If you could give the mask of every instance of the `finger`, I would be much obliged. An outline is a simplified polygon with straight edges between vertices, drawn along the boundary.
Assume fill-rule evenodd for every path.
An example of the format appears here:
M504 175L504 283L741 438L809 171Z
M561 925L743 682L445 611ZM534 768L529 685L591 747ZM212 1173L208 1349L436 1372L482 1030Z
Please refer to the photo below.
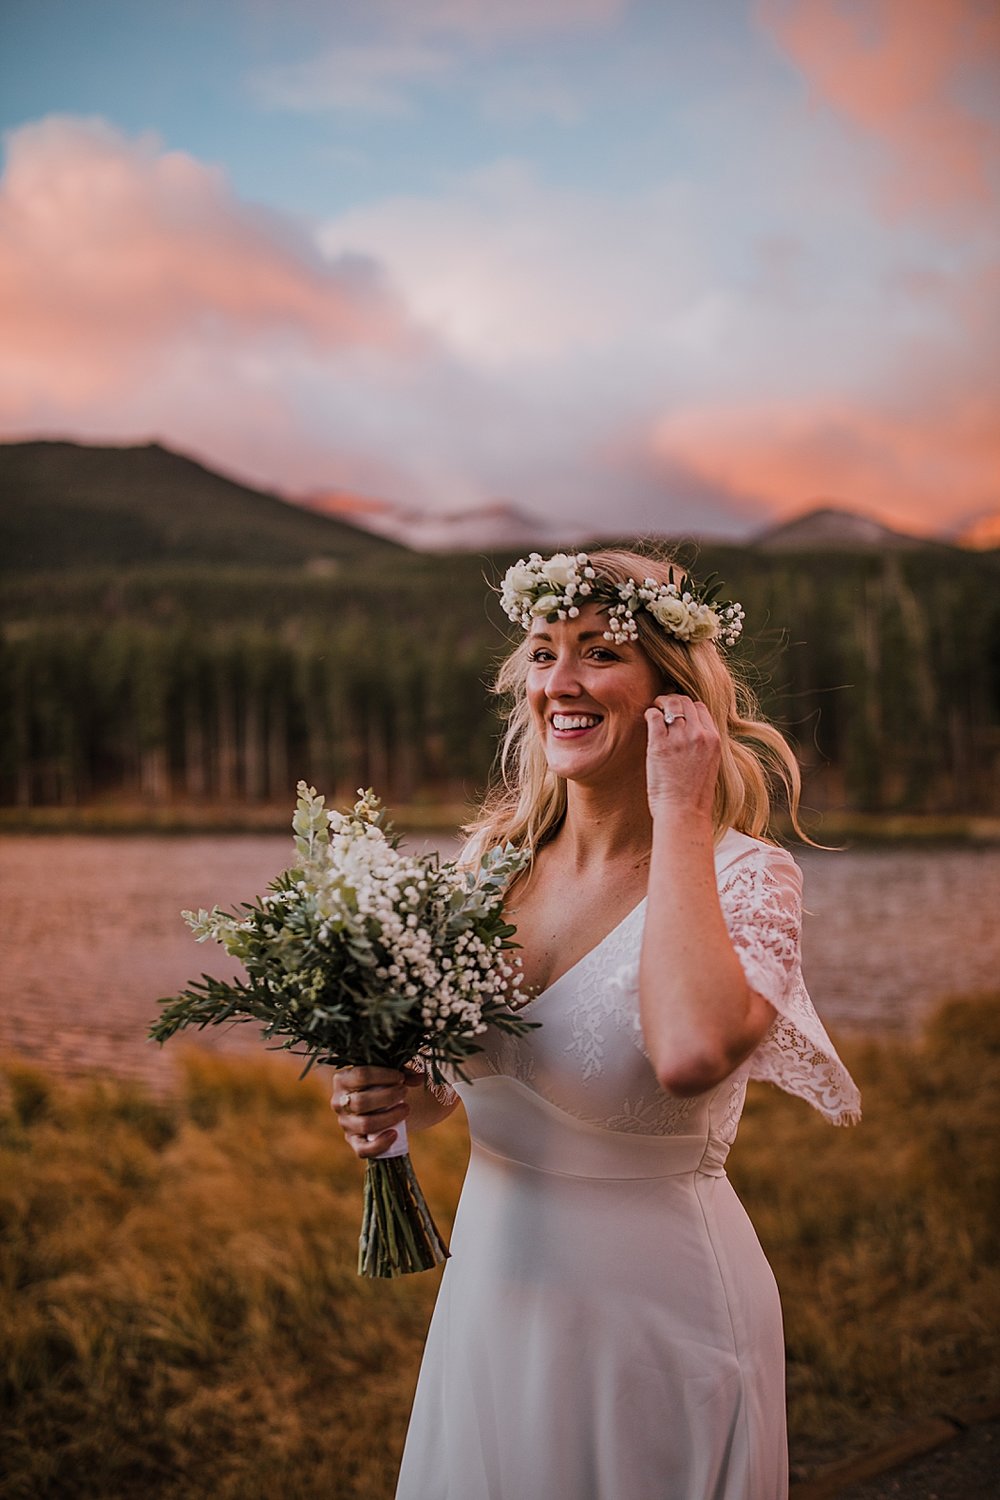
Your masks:
M350 1118L356 1119L375 1113L402 1103L406 1095L400 1088L389 1090L364 1090L342 1091L336 1088L330 1100L331 1107L340 1118L342 1122Z
M365 1135L348 1137L350 1145L358 1157L364 1159L381 1155L397 1138L397 1132L393 1130L384 1130L370 1139Z
M644 715L647 724L648 744L651 748L664 748L670 743L670 729L678 726L668 726L665 721L663 711L658 705L646 710Z
M647 722L651 727L651 734L656 736L656 743L665 743L672 733L675 738L689 728L698 728L698 721L693 711L693 706L690 701L682 698L664 698L656 700L654 707L646 711Z
M388 1129L402 1122L410 1113L409 1103L401 1103L393 1108L381 1111L359 1114L340 1114L341 1127L349 1134L375 1134Z
M373 1088L394 1089L397 1097L401 1097L404 1075L401 1071L381 1068L353 1067L335 1070L331 1094L331 1107L339 1113L349 1095L352 1098L370 1092Z
M717 727L711 713L706 704L695 700L691 705L694 720L701 729L715 734Z
M341 1096L341 1101L349 1113L356 1115L375 1113L404 1102L408 1098L404 1084L346 1091Z
M399 1084L404 1080L402 1070L373 1066L360 1066L337 1068L334 1078L342 1084L345 1091L349 1091L378 1085Z

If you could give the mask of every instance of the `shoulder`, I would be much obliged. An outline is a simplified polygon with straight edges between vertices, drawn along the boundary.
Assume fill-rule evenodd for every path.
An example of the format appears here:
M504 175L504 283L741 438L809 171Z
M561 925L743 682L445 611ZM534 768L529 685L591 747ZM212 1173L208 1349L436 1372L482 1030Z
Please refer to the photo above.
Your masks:
M717 839L715 849L715 865L717 880L720 888L756 877L766 883L774 882L797 893L801 893L802 879L800 868L787 849L729 828Z

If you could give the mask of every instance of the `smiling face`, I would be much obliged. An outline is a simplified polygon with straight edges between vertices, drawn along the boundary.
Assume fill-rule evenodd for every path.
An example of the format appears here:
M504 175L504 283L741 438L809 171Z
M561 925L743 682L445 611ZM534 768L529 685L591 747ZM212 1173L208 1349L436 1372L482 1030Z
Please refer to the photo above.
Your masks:
M525 688L534 723L551 770L567 780L590 782L612 777L626 781L644 776L647 733L643 715L657 695L667 690L662 676L637 643L614 644L603 638L608 619L596 606L585 606L577 619L549 623L540 618L532 624L527 643L530 658Z

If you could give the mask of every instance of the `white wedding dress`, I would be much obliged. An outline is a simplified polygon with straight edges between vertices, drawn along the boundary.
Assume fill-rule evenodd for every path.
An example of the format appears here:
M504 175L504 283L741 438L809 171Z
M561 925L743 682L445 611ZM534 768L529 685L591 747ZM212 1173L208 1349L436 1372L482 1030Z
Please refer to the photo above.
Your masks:
M753 1229L724 1172L750 1078L764 1079L804 1098L838 1124L858 1118L859 1098L804 990L799 961L800 875L786 852L730 830L716 845L717 882L728 929L752 985L774 1005L779 1015L754 1054L717 1088L696 1098L673 1098L660 1087L646 1057L638 1017L638 964L646 902L641 903L599 944L523 1009L542 1026L517 1039L492 1032L458 1089L468 1114L472 1151L437 1305L429 1331L397 1491L397 1500L783 1500L787 1492L783 1340L778 1291Z

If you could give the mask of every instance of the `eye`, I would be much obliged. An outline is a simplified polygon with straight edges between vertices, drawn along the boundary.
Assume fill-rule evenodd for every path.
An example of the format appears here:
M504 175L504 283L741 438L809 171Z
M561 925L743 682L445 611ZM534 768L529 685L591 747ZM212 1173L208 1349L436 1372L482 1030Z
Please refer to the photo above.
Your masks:
M552 659L552 653L547 647L538 647L529 652L529 662L532 664L544 663Z
M622 659L619 654L607 647L601 646L596 646L591 648L589 655L599 661L607 661L616 662Z

